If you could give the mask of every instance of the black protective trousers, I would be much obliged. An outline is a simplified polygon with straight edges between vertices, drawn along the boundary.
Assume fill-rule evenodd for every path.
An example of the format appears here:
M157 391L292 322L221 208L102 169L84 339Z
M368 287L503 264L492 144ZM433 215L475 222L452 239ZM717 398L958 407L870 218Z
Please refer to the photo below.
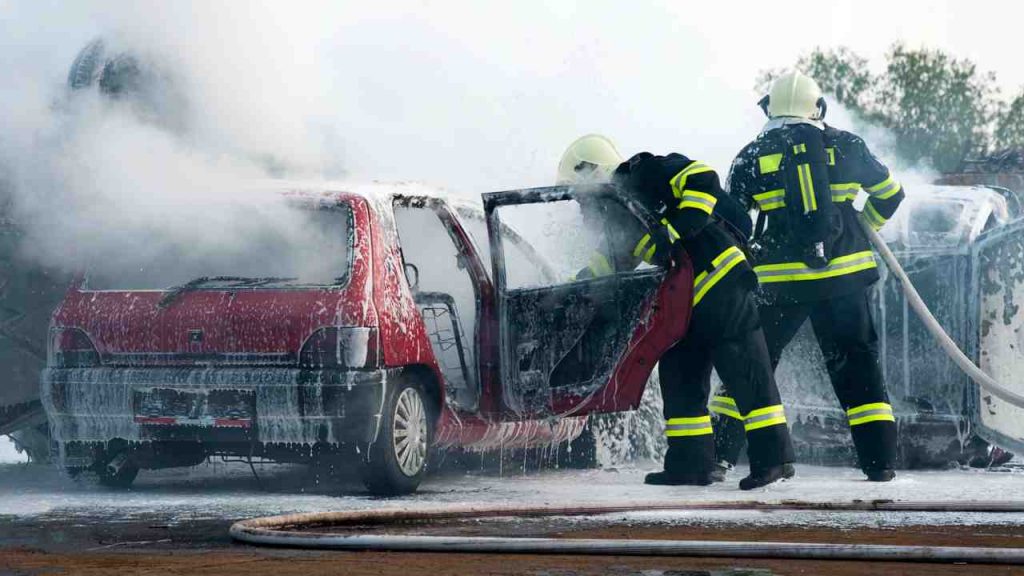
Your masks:
M824 300L790 305L760 307L760 314L772 367L776 367L783 352L805 321L809 318L823 355L836 396L847 415L860 466L864 470L895 468L897 453L896 441L897 430L884 383L878 356L877 338L869 308L868 288L853 293ZM736 463L744 441L742 421L722 415L716 426L716 449L718 458L732 464ZM729 383L723 379L724 388L720 395L727 396L733 392Z
M733 392L738 409L744 413L758 413L759 422L748 426L746 434L749 458L754 469L763 469L794 461L794 452L773 373L769 354L759 322L757 306L750 289L734 279L713 288L695 308L687 337L668 350L659 361L659 376L664 405L668 450L665 457L665 470L670 473L688 474L710 472L715 464L715 447L708 404L712 366Z

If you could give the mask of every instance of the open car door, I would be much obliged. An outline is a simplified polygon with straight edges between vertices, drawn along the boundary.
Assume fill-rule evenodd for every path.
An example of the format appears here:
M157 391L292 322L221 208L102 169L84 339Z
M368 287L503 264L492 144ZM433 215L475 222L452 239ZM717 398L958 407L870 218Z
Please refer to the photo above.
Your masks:
M655 223L654 217L611 185L580 187L552 187L483 194L491 247L499 326L500 370L504 408L522 417L562 416L633 409L638 406L650 372L662 353L685 335L690 315L693 281L692 267L685 258L668 269L645 265L635 268L614 265L612 254L630 253L641 234ZM543 265L527 257L503 236L510 229L546 258L558 277L536 272Z

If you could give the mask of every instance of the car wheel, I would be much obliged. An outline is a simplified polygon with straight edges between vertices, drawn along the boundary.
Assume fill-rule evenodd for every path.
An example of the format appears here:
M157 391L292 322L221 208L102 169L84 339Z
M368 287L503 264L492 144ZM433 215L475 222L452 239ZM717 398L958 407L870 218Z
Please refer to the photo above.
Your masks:
M388 496L412 493L416 490L428 468L433 428L433 423L422 388L417 383L402 381L389 393L376 441L371 446L364 464L363 481L368 490L375 495Z

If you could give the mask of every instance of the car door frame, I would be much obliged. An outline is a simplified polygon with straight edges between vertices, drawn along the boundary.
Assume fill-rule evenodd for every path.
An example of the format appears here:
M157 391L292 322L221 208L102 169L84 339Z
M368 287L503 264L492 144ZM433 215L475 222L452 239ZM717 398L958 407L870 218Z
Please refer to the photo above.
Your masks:
M607 383L585 396L552 403L551 411L555 417L581 415L597 412L613 412L635 409L639 404L651 372L661 354L685 336L692 310L693 276L692 263L680 249L673 265L669 267L654 294L642 306L642 312L632 328L632 333L612 371ZM504 296L508 291L502 235L496 232L503 226L496 210L503 206L572 201L582 194L592 194L614 200L623 206L649 230L658 226L656 216L612 184L582 186L556 186L487 193L482 195L490 240L497 328L497 351L500 364L496 386L504 392L507 374L512 358L509 330L502 327L507 305ZM523 415L506 401L504 409L518 416Z
M468 232L462 225L459 217L445 199L427 196L397 194L392 197L392 206L399 206L431 210L439 219L462 256L476 291L476 333L470 336L476 347L476 364L478 388L478 398L476 410L472 412L459 411L465 413L500 414L501 390L497 354L497 317L494 285Z

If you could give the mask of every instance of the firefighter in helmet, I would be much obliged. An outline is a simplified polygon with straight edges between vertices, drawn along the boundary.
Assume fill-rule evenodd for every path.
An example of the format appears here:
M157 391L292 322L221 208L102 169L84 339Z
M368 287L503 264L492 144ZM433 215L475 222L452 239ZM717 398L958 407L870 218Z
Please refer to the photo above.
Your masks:
M824 357L836 395L847 416L860 466L870 481L889 481L895 477L896 425L880 369L877 340L869 309L869 288L879 277L874 254L858 219L862 218L877 230L894 214L905 193L888 168L871 153L861 137L825 124L826 103L815 81L795 70L779 77L759 104L769 118L762 132L736 156L727 182L728 194L749 209L759 210L753 238L755 272L758 278L761 319L773 368L801 325L809 318ZM717 408L729 405L735 393L724 392L713 400L712 409L720 415L716 444L725 466L735 462L741 446L743 421L734 411ZM868 195L862 210L857 211L852 203L861 189Z
M716 172L705 164L675 153L660 157L644 152L624 161L610 140L599 135L587 135L574 142L565 153L558 168L558 183L571 184L609 179L660 218L661 225L653 231L637 226L629 243L610 243L619 254L595 255L588 270L581 271L581 276L609 274L622 265L631 269L642 262L665 264L684 255L691 260L696 275L692 297L693 312L687 336L661 356L659 368L668 446L663 471L646 475L645 483L659 485L708 485L715 480L714 438L708 403L712 366L733 392L736 412L744 414L751 473L739 483L742 489L752 489L793 476L793 448L760 325L753 291L757 282L744 253L745 241L750 235L751 221L740 205L722 192Z

